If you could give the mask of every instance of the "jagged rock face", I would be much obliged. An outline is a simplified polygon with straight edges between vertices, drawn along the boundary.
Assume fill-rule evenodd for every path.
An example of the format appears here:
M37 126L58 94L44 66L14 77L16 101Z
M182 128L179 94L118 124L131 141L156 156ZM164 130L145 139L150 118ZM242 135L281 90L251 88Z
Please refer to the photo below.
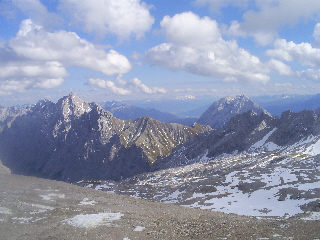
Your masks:
M30 110L29 106L23 109L22 109L15 107L10 107L6 108L1 105L0 106L0 130L1 132L6 124L9 128L11 124L13 120L14 121L16 117L24 114Z
M305 150L307 145L312 142L317 145L319 140L320 126L320 120L313 110L306 110L296 113L289 111L283 113L280 119L274 118L268 114L264 113L258 114L250 110L250 111L232 117L229 122L224 128L200 134L175 148L170 156L158 160L153 167L155 169L161 169L196 163L197 162L213 160L226 154L232 154L250 152L263 152L267 151L272 152L277 151L286 153L294 149L292 146L296 148L303 147ZM317 155L318 150L312 151L310 147L309 152L316 152Z
M216 102L211 105L200 117L197 121L198 124L204 125L208 125L214 129L220 129L228 123L231 117L251 110L259 114L263 112L268 113L263 109L259 105L255 103L246 96L244 95L239 95L234 98L230 97L223 98Z
M320 129L319 120L317 114L312 110L304 110L298 113L295 113L291 111L287 111L282 113L277 131L277 134L273 134L271 139L275 143L281 146L288 144L293 144L303 138L307 137L311 135L318 135Z
M173 148L189 139L193 137L197 134L211 129L197 124L193 128L173 123L164 123L148 117L143 117L126 123L129 125L120 135L123 142L125 146L129 146L134 144L143 149L147 156L149 160L152 164L157 160L158 156L167 156L171 153Z
M222 129L215 130L197 135L192 139L174 149L173 154L166 158L163 158L156 162L153 167L154 169L165 168L182 165L190 164L201 160L202 157L211 158L223 154L230 154L234 152L239 152L243 151L255 141L259 137L257 136L263 134L270 129L270 125L273 125L272 116L263 112L259 115L251 110L249 111L235 116L231 118L229 124Z
M56 104L49 101L41 101L27 111L14 117L9 124L3 124L3 129L0 133L0 156L5 166L9 167L13 173L19 174L30 175L71 182L83 179L108 179L117 180L150 170L150 165L161 155L167 156L172 148L192 137L198 132L208 131L205 127L189 128L176 124L164 124L149 118L143 118L136 121L124 121L118 119L95 103L89 103L82 100L73 94L59 100Z

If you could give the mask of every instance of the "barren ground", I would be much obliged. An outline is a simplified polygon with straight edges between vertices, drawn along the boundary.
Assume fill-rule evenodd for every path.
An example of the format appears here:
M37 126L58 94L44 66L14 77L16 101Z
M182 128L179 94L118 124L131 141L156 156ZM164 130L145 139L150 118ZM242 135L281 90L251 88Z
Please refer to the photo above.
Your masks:
M258 218L190 208L168 204L153 202L81 187L62 182L10 174L0 170L0 239L122 239L237 239L320 239L320 221L304 220L297 218Z

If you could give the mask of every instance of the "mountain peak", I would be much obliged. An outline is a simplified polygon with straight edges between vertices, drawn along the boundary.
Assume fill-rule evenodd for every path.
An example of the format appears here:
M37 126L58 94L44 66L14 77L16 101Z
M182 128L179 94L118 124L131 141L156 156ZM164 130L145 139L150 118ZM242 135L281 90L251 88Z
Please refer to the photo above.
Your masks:
M231 117L241 113L243 113L249 110L252 110L258 114L262 112L267 112L254 102L245 95L242 94L235 97L228 97L222 98L216 102L211 105L200 117L197 122L198 123L204 125L208 125L213 128L221 128L226 125L229 121Z

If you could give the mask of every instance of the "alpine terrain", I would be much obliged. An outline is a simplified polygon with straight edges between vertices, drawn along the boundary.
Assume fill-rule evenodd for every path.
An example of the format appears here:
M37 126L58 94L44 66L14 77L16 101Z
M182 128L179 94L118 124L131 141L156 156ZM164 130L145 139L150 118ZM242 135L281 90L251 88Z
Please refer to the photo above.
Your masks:
M160 122L148 117L144 117L133 120L122 120L115 118L112 114L95 103L88 103L71 93L70 95L62 98L56 103L46 100L40 101L34 106L20 110L12 108L1 110L0 135L0 157L4 165L11 169L12 173L35 176L71 182L87 179L108 179L117 180L145 172L150 171L152 165L159 156L168 156L171 152L172 148L193 137L198 133L206 131L210 129L196 124L192 128L177 124Z
M140 198L193 207L254 216L275 216L287 218L291 216L297 216L304 219L319 219L320 205L320 119L312 110L306 110L296 113L289 111L282 113L280 120L264 112L259 114L251 110L232 117L227 125L221 129L202 133L174 148L171 155L157 160L153 166L153 172L139 175L118 182L102 181L91 182L85 181L79 182L78 185L116 193L124 194Z
M229 121L232 116L243 113L247 111L252 110L259 114L262 112L268 113L245 95L239 95L235 97L226 97L219 100L213 103L200 117L196 122L203 125L208 125L212 128L219 129L226 125Z
M41 101L34 106L23 109L10 108L1 110L0 157L4 165L14 173L68 181L80 186L154 201L252 216L277 216L281 221L292 217L303 221L320 219L320 119L313 110L306 110L296 113L289 111L283 112L280 118L272 116L243 95L232 98L222 99L212 105L204 115L216 117L220 115L220 128L212 129L208 126L196 124L191 128L178 124L164 123L148 117L143 117L132 120L120 120L95 103L87 103L71 93L57 102Z

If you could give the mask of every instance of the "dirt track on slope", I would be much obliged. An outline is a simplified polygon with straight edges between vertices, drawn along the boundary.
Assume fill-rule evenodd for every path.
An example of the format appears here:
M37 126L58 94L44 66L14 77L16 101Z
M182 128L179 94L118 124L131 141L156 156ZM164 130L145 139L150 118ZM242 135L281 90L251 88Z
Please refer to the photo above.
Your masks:
M116 239L230 239L320 239L320 221L307 221L296 218L281 219L273 218L263 219L190 208L148 201L76 186L67 183L31 177L22 176L5 173L0 173L0 239ZM107 219L113 212L119 219ZM103 214L104 218L100 219Z

